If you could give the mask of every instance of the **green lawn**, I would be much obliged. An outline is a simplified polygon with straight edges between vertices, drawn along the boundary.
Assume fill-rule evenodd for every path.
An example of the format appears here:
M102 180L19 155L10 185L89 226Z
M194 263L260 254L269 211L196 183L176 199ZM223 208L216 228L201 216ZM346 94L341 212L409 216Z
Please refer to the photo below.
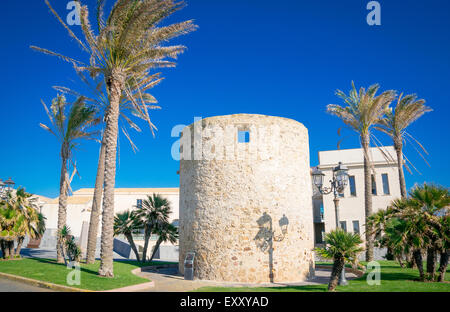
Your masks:
M97 261L93 264L80 264L81 277L80 279L81 285L68 285L66 281L67 275L70 272L64 264L58 264L52 259L28 258L24 258L19 260L0 261L0 272L16 275L42 281L73 287L90 290L108 290L138 284L148 282L150 280L139 277L131 273L132 270L138 267L160 264L162 262L155 262L142 264L135 261L114 261L114 278L108 278L100 277L97 273L100 262Z
M419 276L417 269L401 268L396 261L378 261L381 265L381 286L375 285L371 286L366 283L366 275L360 278L349 281L349 286L338 286L336 291L343 292L450 292L450 269L447 270L446 277L447 283L427 282L423 282L415 281ZM322 292L327 291L327 285L311 285L309 286L268 287L229 287L225 288L221 287L203 287L195 291L218 292L291 292Z

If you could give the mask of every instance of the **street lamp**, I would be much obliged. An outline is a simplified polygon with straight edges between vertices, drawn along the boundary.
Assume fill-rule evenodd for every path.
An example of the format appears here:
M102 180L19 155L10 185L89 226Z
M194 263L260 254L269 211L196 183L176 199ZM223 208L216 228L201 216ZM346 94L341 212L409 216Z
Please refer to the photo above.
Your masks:
M6 185L3 181L4 180L0 179L0 195L2 195L5 189Z
M344 190L348 183L348 168L339 161L338 166L333 168L333 176L331 181L330 179L331 187L323 187L323 181L325 174L317 167L313 170L312 175L314 185L318 188L319 192L323 195L331 194L329 193L333 192L334 196L334 201L336 221L336 228L340 228L339 221L339 194L343 194ZM340 277L339 285L347 285L348 283L345 277L345 264Z

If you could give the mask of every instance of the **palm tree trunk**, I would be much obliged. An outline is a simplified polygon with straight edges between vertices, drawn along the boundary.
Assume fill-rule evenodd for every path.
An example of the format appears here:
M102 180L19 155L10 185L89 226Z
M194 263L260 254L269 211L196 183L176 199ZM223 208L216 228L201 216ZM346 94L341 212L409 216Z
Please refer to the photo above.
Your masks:
M395 257L401 268L404 268L405 264L404 266L403 260L401 255L396 255Z
M104 135L105 137L105 164L104 187L102 221L101 250L101 261L99 271L99 275L107 277L113 277L113 237L114 233L113 229L114 221L114 195L116 168L116 164L118 132L119 107L121 94L125 83L125 79L123 73L113 68L112 74L108 77L106 82L108 90L110 104L106 116L106 123Z
M342 270L344 266L344 258L342 257L338 258L335 258L334 261L331 276L328 287L329 292L330 291L334 291L336 287L338 284L339 278L341 274Z
M361 135L361 141L364 152L364 182L365 188L364 192L365 198L365 209L366 227L365 231L366 237L366 261L373 261L374 243L371 226L369 224L367 219L372 213L372 197L371 176L370 161L368 157L369 155L369 145L370 139L369 135Z
M97 171L93 201L90 218L87 247L86 263L90 264L94 263L96 250L98 230L101 207L101 199L103 192L104 177L105 165L105 142L103 137L101 145Z
M445 280L445 275L447 268L449 260L450 253L449 250L445 250L440 253L440 261L439 272L438 281L440 282L444 282Z
M433 281L434 279L435 272L436 266L436 250L432 247L431 247L427 249L427 276L429 280Z
M394 143L394 146L397 156L398 170L400 187L401 195L402 198L406 198L407 194L403 166L403 159L402 146L401 142L399 143Z
M125 235L130 245L130 246L135 254L137 261L140 262L140 257L136 246L134 242L133 238L131 234L126 234L128 235Z
M9 259L10 253L9 246L9 242L5 240L5 242L4 240L2 244L3 250L3 258L5 259Z
M5 242L4 240L0 240L0 246L2 254L2 258L5 259L6 259L6 253Z
M405 258L407 265L408 268L414 268L415 266L414 258L412 257L412 253L411 251L407 251L409 252L405 253Z
M150 263L153 259L162 242L159 238L156 243L150 259L149 260Z
M146 262L148 246L149 245L149 241L151 234L151 228L147 226L146 227L144 233L144 246L143 251L142 262Z
M11 240L6 243L8 243L7 245L8 253L10 258L13 258L15 253L14 250L14 240Z
M420 280L422 281L424 280L424 276L423 263L421 250L417 249L415 251L414 249L413 255L415 263L416 264L419 271L420 276Z
M62 161L60 181L60 193L59 197L58 218L57 226L58 234L62 229L66 224L66 214L68 191L68 173L67 169L68 155L68 147L66 143L63 143L61 150L61 155ZM64 258L59 247L62 242L60 240L58 235L57 245L56 250L57 248L57 263L64 263Z
M24 236L20 236L19 238L18 236L17 242L17 246L16 248L15 255L20 257L20 253L23 242L25 237Z

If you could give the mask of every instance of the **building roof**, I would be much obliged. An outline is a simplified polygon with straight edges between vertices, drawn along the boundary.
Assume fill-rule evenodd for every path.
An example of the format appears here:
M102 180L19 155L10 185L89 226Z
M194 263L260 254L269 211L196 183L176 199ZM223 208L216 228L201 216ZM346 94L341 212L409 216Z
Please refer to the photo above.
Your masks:
M115 194L146 194L150 195L154 193L159 194L165 194L169 193L178 194L179 192L179 188L115 188ZM77 195L88 195L92 196L94 192L94 188L83 188L73 192L74 196Z
M326 151L318 151L319 165L320 167L325 166L333 166L337 165L339 161L343 161L341 162L348 165L356 165L363 164L363 157L364 153L362 148L355 149L346 149ZM369 149L369 156L373 164L396 164L396 154L395 150L393 146L382 146L381 148L373 147Z
M92 201L92 197L88 196L69 196L67 200L67 204L78 204L80 205L90 203L88 202ZM58 204L59 202L59 198L56 198L46 203L53 204Z

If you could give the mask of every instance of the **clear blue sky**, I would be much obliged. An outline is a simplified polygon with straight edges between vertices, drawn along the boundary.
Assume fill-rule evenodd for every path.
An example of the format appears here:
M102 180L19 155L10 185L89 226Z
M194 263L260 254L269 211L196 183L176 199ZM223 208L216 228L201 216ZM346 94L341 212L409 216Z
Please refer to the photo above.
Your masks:
M325 113L326 104L341 103L334 94L336 89L348 90L353 79L359 87L379 82L383 90L394 89L408 93L417 93L434 109L410 127L409 131L429 149L429 168L408 144L404 152L423 174L406 175L408 188L416 182L431 181L447 185L450 174L449 156L450 112L450 2L446 0L414 1L395 0L381 1L382 26L367 26L366 19L368 1L340 0L305 1L301 0L258 1L254 0L189 0L187 7L173 16L169 21L178 21L193 18L200 27L198 31L179 40L189 48L180 58L178 68L163 71L166 80L152 91L163 109L152 113L152 117L159 130L154 139L147 129L134 137L140 151L134 155L124 137L120 138L120 158L116 181L117 187L175 187L179 185L178 162L171 158L171 146L176 139L169 136L173 125L192 123L194 116L210 116L237 113L256 113L287 117L300 121L310 130L311 165L317 165L317 151L335 149L338 140L337 129L343 124L337 118ZM0 54L2 60L0 114L1 135L0 178L12 177L31 192L52 197L58 196L60 165L58 145L54 138L37 125L48 120L39 100L49 101L56 95L51 85L66 85L76 88L79 83L70 65L51 57L34 52L28 48L33 44L80 58L85 57L50 13L42 0L27 1L4 1L0 24L2 43ZM72 189L94 186L99 146L89 141L76 153L81 179L75 178ZM360 145L353 132L346 130L342 148L356 148ZM66 16L66 0L53 0L52 4L61 15ZM389 139L378 133L383 143L389 143ZM93 10L94 0L86 1Z

